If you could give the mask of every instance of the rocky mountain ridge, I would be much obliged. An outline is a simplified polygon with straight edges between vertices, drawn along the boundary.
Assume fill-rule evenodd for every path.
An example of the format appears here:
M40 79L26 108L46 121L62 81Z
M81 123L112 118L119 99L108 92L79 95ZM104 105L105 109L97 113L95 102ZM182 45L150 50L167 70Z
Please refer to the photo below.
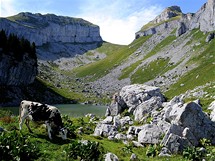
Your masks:
M75 98L81 102L89 102L94 103L103 102L103 100L110 99L111 95L126 85L137 83L142 83L153 86L158 86L169 98L182 93L186 93L190 97L196 97L200 96L208 100L214 99L214 91L212 90L214 85L214 56L214 34L212 30L213 14L213 8L210 7L215 3L210 0L196 13L183 14L178 6L169 7L148 24L144 26L141 30L136 33L136 38L132 43L127 46L123 46L107 43L102 41L98 42L82 43L60 42L48 42L37 47L37 52L39 67L39 73L38 77L45 82L52 88L61 94L71 98ZM35 31L37 26L41 26L46 27L46 24L38 24L40 21L36 24ZM20 22L25 22L23 26L28 25L28 20L23 20ZM200 30L208 28L208 31ZM207 19L209 15L212 19ZM198 28L199 23L202 27ZM58 25L58 22L52 22ZM53 17L53 15L48 16Z
M4 29L8 34L12 33L16 35L21 38L21 37L25 37L27 39L31 42L35 42L36 46L40 46L46 43L52 42L73 43L88 43L103 42L99 32L99 27L93 24L82 19L68 17L58 16L51 14L41 15L43 14L35 14L24 12L11 17L5 18L1 18L0 29Z

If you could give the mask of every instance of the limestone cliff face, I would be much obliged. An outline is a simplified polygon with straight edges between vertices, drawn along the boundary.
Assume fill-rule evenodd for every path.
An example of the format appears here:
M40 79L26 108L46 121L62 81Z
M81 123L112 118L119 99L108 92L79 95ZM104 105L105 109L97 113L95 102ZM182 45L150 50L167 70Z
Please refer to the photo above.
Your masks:
M100 35L99 27L93 24L82 19L74 18L69 17L57 16L53 14L48 14L44 15L40 14L24 13L19 14L11 17L5 18L1 18L0 29L4 29L8 34L13 33L20 37L24 37L31 42L35 42L36 45L39 46L48 42L57 42L83 43L102 42L102 39Z
M31 84L34 81L37 74L37 60L30 57L29 56L27 53L23 55L23 59L22 60L18 60L12 55L5 54L0 51L0 86L23 86Z
M182 15L182 13L180 7L176 6L173 6L166 8L164 11L153 20L151 21L140 30L142 31L140 31L135 34L137 38L141 36L145 36L155 34L161 32L167 31L171 31L172 29L177 28L180 17L178 17ZM174 18L176 19L172 19L173 18ZM172 20L170 21L171 18Z
M196 28L200 28L201 31L205 32L209 32L215 30L215 0L208 0L207 3L204 4L198 12L194 14L193 18L187 23L188 28L191 29ZM182 21L186 21L186 19L182 19Z
M171 18L181 15L182 12L179 6L172 6L165 9L165 10L152 21L150 22L156 24L161 22L169 20Z

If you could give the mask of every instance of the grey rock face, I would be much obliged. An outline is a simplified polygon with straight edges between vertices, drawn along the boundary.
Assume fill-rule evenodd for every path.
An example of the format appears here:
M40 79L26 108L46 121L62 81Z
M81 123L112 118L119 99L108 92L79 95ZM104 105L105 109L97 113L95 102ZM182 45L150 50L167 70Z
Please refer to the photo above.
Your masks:
M201 31L206 32L210 32L215 30L215 1L213 0L209 0L204 4L199 11L194 14L193 13L183 14L181 12L180 8L177 9L177 7L170 10L168 8L165 10L158 16L152 21L150 23L154 24L155 27L152 27L143 31L137 32L136 34L136 38L143 36L151 35L162 31L168 28L177 28L176 35L177 36L179 36L185 33L186 31L191 30L196 28L200 28ZM181 13L181 19L179 20L175 20L168 22L164 22L171 18L180 15Z
M115 154L111 153L108 153L104 155L104 160L107 161L118 161L119 160L117 156Z
M215 121L215 101L214 101L209 105L208 109L212 110L211 114L210 115L211 120L214 121Z
M117 133L117 129L116 126L115 126L108 124L104 124L101 123L97 124L97 125L94 131L94 136L107 136L105 137L113 135L114 137Z
M151 35L162 32L168 30L173 30L173 29L178 27L178 24L179 20L172 20L174 21L166 22L165 22L159 25L148 29L144 31L140 31L136 33L135 32L135 37L138 38L138 37Z
M207 3L204 4L199 11L194 14L187 14L187 15L182 17L181 22L183 22L185 25L187 30L191 29L191 30L195 28L200 28L201 31L205 32L209 32L214 30L215 28L215 1L213 0L208 0Z
M21 13L14 16L13 20L1 18L0 29L4 29L8 34L13 33L20 37L24 37L31 42L35 42L36 45L39 46L48 42L62 42L81 43L100 42L103 40L100 36L99 27L93 24L82 19L71 18L69 17L58 16L51 14L46 14L46 15L26 13ZM20 20L20 19L15 17L21 17L25 20Z
M213 38L214 40L215 34L214 33L210 33L206 38L205 42L210 42Z
M179 6L172 6L167 8L163 11L163 12L152 21L152 23L156 24L161 22L166 21L173 17L175 17L181 14L182 12Z
M0 85L12 86L27 85L32 84L37 74L37 60L34 59L30 57L29 56L26 52L26 55L25 53L22 60L20 61L17 60L13 57L12 56L1 53L0 58Z
M187 28L185 24L186 23L180 22L177 29L176 34L177 37L183 34L187 31Z
M156 125L152 124L145 124L147 125L143 125L143 129L138 133L138 141L139 143L148 144L156 144L160 142L160 139L163 132L162 131L160 127Z
M135 120L141 120L145 113L150 112L151 112L150 108L155 108L156 105L158 109L164 101L165 100L164 96L160 93L160 89L158 87L154 87L145 85L137 84L132 84L134 85L129 85L122 88L120 92L115 94L112 101L111 105L107 108L106 115L106 116L113 115L117 115L119 114L127 108L128 109L130 113L135 113ZM145 108L144 104L149 104L152 106Z

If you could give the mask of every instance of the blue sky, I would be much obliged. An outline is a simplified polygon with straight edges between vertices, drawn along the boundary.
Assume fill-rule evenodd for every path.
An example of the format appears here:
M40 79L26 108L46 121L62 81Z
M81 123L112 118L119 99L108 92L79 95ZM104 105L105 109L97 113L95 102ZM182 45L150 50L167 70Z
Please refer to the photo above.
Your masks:
M82 18L100 26L100 32L103 40L114 43L121 44L129 44L133 39L134 41L135 34L142 26L154 18L159 14L167 7L174 5L179 5L184 13L193 12L195 13L208 0L0 0L0 17L4 17L11 16L22 12L43 13L41 14L52 13L58 15L77 17Z

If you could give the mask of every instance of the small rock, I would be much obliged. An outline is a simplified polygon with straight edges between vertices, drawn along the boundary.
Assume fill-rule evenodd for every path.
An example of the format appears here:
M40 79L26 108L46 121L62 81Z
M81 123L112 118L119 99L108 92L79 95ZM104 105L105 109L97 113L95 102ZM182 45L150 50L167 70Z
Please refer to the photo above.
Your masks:
M130 156L130 161L138 161L139 160L136 154L132 153L131 158Z
M104 160L107 161L118 161L119 160L117 156L115 154L111 153L108 153L104 155Z

